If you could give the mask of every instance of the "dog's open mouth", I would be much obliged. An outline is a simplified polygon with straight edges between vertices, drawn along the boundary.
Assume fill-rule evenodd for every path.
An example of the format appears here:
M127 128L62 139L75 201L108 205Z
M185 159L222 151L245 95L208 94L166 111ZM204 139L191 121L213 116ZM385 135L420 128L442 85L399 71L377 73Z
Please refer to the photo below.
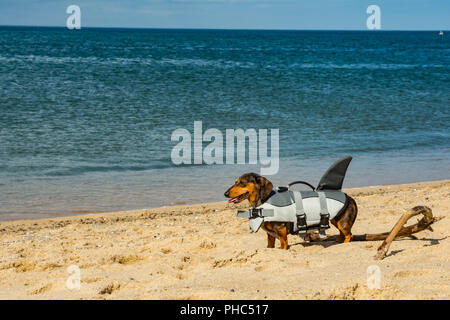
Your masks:
M245 193L238 196L227 201L227 203L232 203L237 202L245 198L245 197L250 193L246 192Z

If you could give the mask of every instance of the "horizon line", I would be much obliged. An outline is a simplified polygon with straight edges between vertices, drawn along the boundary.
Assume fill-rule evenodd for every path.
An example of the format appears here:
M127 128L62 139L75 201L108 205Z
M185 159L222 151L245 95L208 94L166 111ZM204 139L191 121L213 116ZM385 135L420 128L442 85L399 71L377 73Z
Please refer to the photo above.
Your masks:
M150 30L205 30L242 31L356 31L379 32L387 31L390 32L414 32L449 31L445 29L381 29L377 30L361 29L285 29L281 28L277 29L251 28L215 28L193 27L122 27L100 26L102 27L94 26L85 26L77 30L86 29L109 29ZM65 26L56 25L48 25L50 26L42 25L0 25L0 27L19 27L40 28L56 28L69 29Z

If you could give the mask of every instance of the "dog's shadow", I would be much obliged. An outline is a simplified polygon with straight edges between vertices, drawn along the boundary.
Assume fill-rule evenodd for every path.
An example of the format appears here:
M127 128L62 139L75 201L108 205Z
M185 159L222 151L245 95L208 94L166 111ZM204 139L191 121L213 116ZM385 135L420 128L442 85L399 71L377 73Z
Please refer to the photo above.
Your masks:
M323 246L321 247L327 248L336 245L343 244L340 242L335 241L338 239L338 235L331 235L327 236L327 239L322 240L318 240L318 237L314 240L306 240L302 238L300 238L301 240L295 243L292 243L292 246L301 245L304 247L308 247L318 245Z
M304 247L308 247L312 246L319 245L325 248L327 248L335 245L344 244L342 243L337 241L333 239L333 240L314 241L310 241L300 240L299 242L293 243L288 247L300 245ZM418 241L429 241L430 243L429 244L425 244L422 246L426 247L438 245L441 243L439 242L448 238L448 236L445 236L445 237L437 239L428 238L406 237L399 238L394 240L395 241L417 240ZM394 255L398 253L403 251L403 248L402 250L397 250L393 251L388 255ZM354 241L357 242L361 242L359 241ZM381 242L381 240L377 242ZM365 241L363 242L367 242L369 241ZM373 242L375 241L371 241L369 242Z
M289 247L293 246L300 245L304 247L308 247L317 245L321 245L322 247L327 248L334 245L338 245L342 243L337 242L334 240L315 241L307 241L301 240L301 241L296 243L292 243Z

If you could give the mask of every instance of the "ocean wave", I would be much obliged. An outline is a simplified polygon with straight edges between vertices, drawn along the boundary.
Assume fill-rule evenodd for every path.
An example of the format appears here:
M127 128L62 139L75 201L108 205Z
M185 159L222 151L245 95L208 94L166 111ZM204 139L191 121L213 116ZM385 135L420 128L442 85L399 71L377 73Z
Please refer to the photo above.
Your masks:
M373 70L377 69L388 70L410 69L419 68L447 68L448 66L437 64L396 64L374 63L367 63L347 64L325 63L304 63L302 64L298 63L294 63L289 66L290 68L311 69L309 68L326 69L369 69Z
M174 165L168 162L163 164L141 165L137 165L121 166L117 165L105 166L78 166L63 168L56 168L45 172L44 175L49 177L68 176L72 176L81 175L89 173L95 173L118 172L123 172L128 171L137 172L150 170L161 169L165 169L169 168Z
M240 61L220 59L215 60L195 58L167 58L157 59L148 57L144 58L124 58L120 57L108 58L103 58L94 56L90 57L60 57L48 56L26 55L16 55L11 57L5 56L0 56L0 62L22 62L58 64L86 64L109 65L168 65L183 67L187 67L191 66L196 67L225 68L248 68L287 69L346 69L393 70L423 68L449 68L449 65L435 64L397 64L375 63L344 63L340 64L334 63L293 63L288 65L282 64L265 64L259 65L250 61Z
M0 56L0 62L23 62L40 63L63 64L69 64L73 63L77 64L84 63L88 64L111 65L163 65L184 66L207 67L232 68L232 67L247 68L255 67L255 64L251 62L237 61L218 59L220 60L197 59L193 58L173 59L165 58L161 59L149 58L122 58L118 57L114 58L88 57L61 57L47 56L25 55L16 55L11 57L5 56Z

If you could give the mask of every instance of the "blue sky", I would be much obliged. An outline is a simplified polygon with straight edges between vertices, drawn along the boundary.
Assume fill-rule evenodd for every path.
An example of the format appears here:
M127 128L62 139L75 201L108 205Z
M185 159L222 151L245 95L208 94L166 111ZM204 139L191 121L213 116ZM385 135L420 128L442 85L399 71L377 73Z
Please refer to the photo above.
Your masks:
M81 23L82 27L127 27L150 28L197 28L252 29L332 29L365 30L367 16L366 9L369 5L376 4L381 8L381 30L450 30L450 0L391 0L385 1L373 0L369 1L363 0L68 0L0 0L0 25L64 26L67 17L66 8L73 3L81 8L82 19Z

